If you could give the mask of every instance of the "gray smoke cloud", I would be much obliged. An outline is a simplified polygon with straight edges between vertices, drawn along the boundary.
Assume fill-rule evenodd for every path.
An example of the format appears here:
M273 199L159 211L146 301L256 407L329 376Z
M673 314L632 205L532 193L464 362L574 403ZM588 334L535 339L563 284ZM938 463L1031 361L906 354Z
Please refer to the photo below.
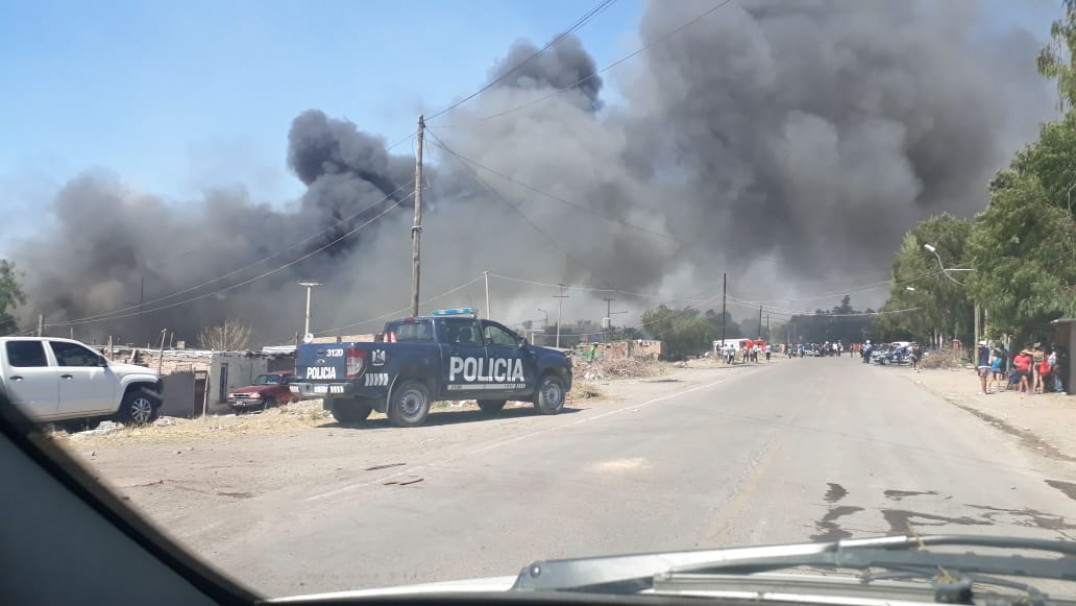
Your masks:
M968 217L985 206L988 179L1052 112L1049 88L1035 73L1034 57L1042 42L1027 32L987 30L975 2L756 1L731 3L670 37L666 34L712 6L708 0L648 4L638 31L648 50L616 73L619 100L606 105L595 61L573 36L515 70L538 46L522 40L487 75L499 85L429 124L423 241L423 297L429 297L479 276L483 270L539 282L595 285L682 299L718 293L724 271L737 295L778 300L855 284L850 276L883 276L903 234L916 221L944 211ZM202 324L234 316L253 322L258 343L288 341L300 327L303 294L297 279L323 281L315 296L316 330L338 329L343 334L375 331L380 323L358 321L405 310L409 299L412 155L388 153L384 139L313 110L296 117L289 132L287 165L308 190L290 209L271 209L238 190L217 191L181 204L125 189L118 180L91 174L72 180L56 198L44 253L34 246L22 261L31 302L23 312L28 327L40 309L56 322L137 304L143 274L147 300L215 278L274 254L269 260L185 296L199 295L265 272L324 246L317 255L250 284L185 305L109 322L79 325L78 336L117 334L142 343L167 326L189 340ZM556 309L550 288L498 281L492 315L510 322L539 317L534 308ZM597 319L605 307L600 294L574 291L564 316ZM425 305L484 307L480 282ZM439 149L441 143L472 161L553 196L542 195ZM656 301L620 293L617 305L636 312ZM347 234L385 212L369 227ZM796 308L825 305L812 299ZM282 254L282 247L310 238Z
M507 55L489 74L490 81L502 86L547 91L551 88L558 90L574 90L580 97L584 107L594 110L600 109L602 105L599 96L603 81L597 74L596 63L583 47L581 41L573 35L565 35L554 46L540 55L534 56L540 50L529 40L521 40L514 44Z

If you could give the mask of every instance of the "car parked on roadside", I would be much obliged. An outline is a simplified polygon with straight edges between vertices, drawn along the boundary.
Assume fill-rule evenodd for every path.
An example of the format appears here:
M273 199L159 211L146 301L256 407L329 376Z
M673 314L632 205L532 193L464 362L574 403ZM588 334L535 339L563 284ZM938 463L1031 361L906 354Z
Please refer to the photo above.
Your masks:
M154 422L162 403L162 381L157 373L145 367L108 361L105 357L85 344L69 339L32 337L2 337L0 341L0 388L15 407L37 422L50 423L70 431L95 428L102 420L109 419L123 423L139 425Z
M265 372L258 376L252 385L234 390L228 394L227 402L234 412L240 413L252 409L264 410L269 407L299 401L298 397L293 395L289 386L296 381L296 376L290 371Z

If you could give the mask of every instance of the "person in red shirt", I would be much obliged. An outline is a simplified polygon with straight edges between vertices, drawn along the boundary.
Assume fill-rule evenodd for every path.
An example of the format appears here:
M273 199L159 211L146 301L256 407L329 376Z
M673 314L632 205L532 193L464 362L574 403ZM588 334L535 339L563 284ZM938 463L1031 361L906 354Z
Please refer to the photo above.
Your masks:
M1027 349L1023 349L1013 360L1014 370L1019 378L1020 393L1026 393L1029 388L1029 381L1032 361L1032 357Z

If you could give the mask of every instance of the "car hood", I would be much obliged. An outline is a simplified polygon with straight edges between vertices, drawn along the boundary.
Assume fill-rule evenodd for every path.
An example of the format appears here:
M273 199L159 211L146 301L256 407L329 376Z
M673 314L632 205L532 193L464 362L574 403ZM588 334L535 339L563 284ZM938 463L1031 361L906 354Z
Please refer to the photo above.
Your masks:
M410 596L428 594L465 594L506 592L512 589L518 577L514 576L504 576L410 585L371 589L353 590L316 594L300 595L268 599L267 603L282 603L328 601L357 598L372 598L390 596Z
M157 373L149 368L142 366L132 364L120 363L109 363L109 367L116 375L126 375L137 374L157 376Z
M259 393L263 391L278 386L268 385L262 385L260 386L249 386L236 389L232 390L231 393Z
M556 354L561 355L566 357L572 351L569 349L556 349L558 348L540 346L530 345L531 349L537 354L541 355L552 354Z

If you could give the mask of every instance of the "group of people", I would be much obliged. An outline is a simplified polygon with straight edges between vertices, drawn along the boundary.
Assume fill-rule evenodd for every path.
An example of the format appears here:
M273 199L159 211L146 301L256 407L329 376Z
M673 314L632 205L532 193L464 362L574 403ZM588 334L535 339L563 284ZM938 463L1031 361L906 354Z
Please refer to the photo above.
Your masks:
M742 346L738 348L735 343L726 343L722 349L722 355L723 359L726 364L734 364L738 360L744 363L752 362L758 363L762 355L767 362L771 360L773 349L772 344L760 342L753 342L748 340L744 342Z
M1003 382L1006 389L1017 389L1022 393L1036 394L1050 392L1064 393L1064 380L1062 376L1063 361L1066 357L1064 350L1058 347L1044 348L1041 343L1029 344L1013 356L1004 345L990 346L987 341L979 341L976 353L976 368L980 383L981 393L986 394L991 393L989 389L992 385L995 391L1001 391Z

